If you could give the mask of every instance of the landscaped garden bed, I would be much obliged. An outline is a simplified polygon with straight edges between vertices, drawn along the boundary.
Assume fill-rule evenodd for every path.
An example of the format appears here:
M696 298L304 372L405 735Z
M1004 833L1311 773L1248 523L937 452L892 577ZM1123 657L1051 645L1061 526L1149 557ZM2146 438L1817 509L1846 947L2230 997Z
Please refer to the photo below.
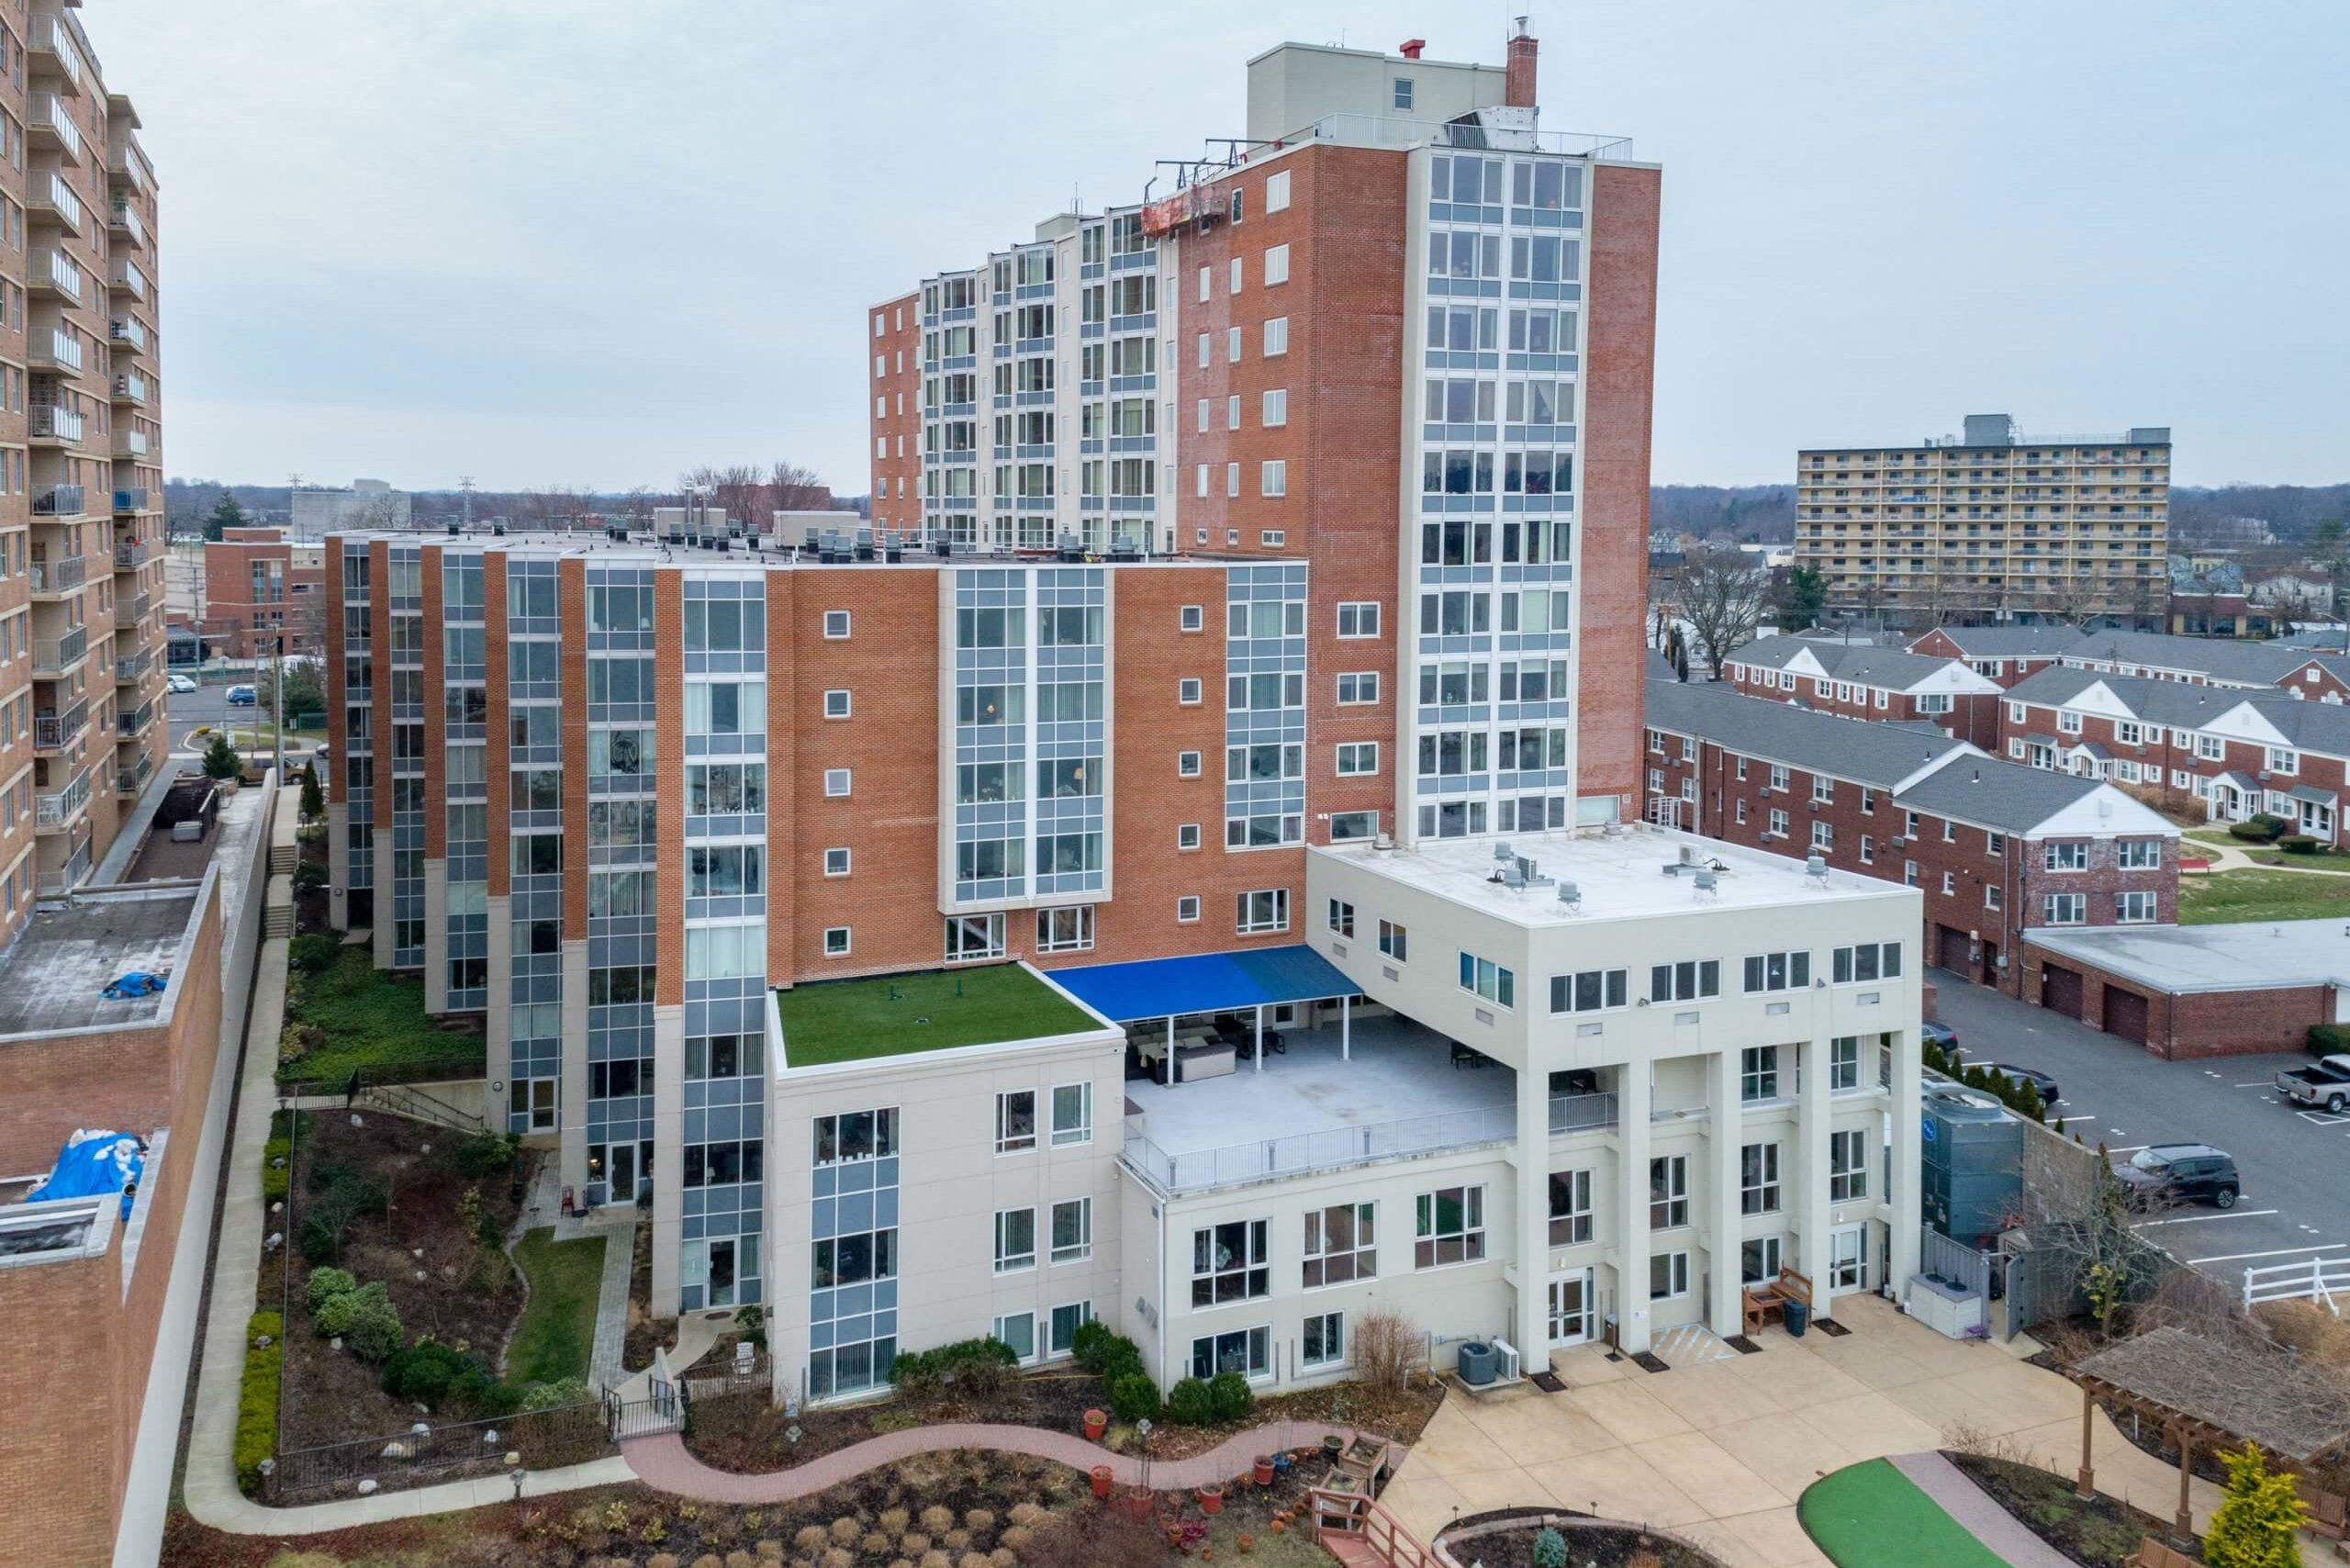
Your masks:
M2134 1509L2121 1500L2100 1494L2085 1501L2077 1496L2075 1483L2037 1466L2006 1458L1955 1450L1945 1456L2016 1520L2065 1557L2086 1568L2125 1568L2145 1535L2167 1538L2170 1522Z
M1720 1568L1719 1560L1680 1540L1642 1529L1556 1509L1514 1508L1463 1518L1439 1533L1438 1541L1456 1561L1493 1568Z
M277 1079L282 1083L309 1083L338 1090L357 1071L365 1082L420 1081L479 1077L485 1070L484 1023L477 1015L459 1014L437 1020L425 1012L422 982L374 969L368 947L345 945L328 934L297 936L292 944Z

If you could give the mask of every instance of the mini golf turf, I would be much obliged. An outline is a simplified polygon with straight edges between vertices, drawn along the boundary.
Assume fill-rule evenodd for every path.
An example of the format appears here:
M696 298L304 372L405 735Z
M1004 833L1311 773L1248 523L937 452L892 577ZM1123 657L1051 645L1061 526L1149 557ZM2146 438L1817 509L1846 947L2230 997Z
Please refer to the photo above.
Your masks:
M1805 1491L1798 1503L1798 1519L1821 1551L1840 1568L2004 1568L2004 1560L1986 1547L1889 1462L1881 1459L1845 1468L1822 1479Z

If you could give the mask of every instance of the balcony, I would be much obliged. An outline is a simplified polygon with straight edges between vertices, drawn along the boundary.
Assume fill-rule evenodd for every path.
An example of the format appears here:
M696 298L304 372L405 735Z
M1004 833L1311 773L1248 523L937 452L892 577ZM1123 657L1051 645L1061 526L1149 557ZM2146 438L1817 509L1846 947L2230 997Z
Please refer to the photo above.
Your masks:
M84 86L84 71L81 54L65 23L56 15L34 17L29 32L28 46L35 73L57 78L57 92L71 96L79 96Z
M84 276L78 265L61 252L51 249L36 249L31 255L28 285L34 296L55 295L80 304L84 297Z
M37 884L38 895L44 898L62 897L81 887L90 875L93 862L92 846L85 842L57 871L43 871L39 874Z
M148 241L146 228L137 210L126 199L118 197L110 204L108 228L135 248L146 248Z
M55 485L35 493L30 503L31 515L41 518L70 519L84 515L85 494L83 486Z
M147 511L149 492L146 487L135 487L113 490L112 510L116 514L133 514Z
M31 593L36 597L73 593L84 588L88 580L88 557L82 555L74 555L53 560L36 559L30 563Z
M150 454L150 444L146 432L123 425L115 429L112 449L115 457L144 458Z
M83 203L56 170L45 169L33 172L28 182L27 205L36 221L47 218L77 236L82 234L85 213Z
M69 444L80 442L84 435L84 417L79 412L58 404L38 404L29 410L28 434L32 439L51 441ZM79 488L74 487L60 487L60 488Z
M146 565L151 557L152 546L146 542L133 540L118 544L113 551L113 564L117 572L135 570Z
M73 121L68 106L53 92L37 91L29 95L28 122L34 148L54 150L64 162L79 166L84 157L84 143L80 130Z
M114 263L109 274L109 288L129 294L132 298L144 302L149 297L149 283L140 268L126 258L118 258Z
M116 788L118 794L136 796L142 790L154 770L154 758L151 754L142 754L135 766L118 767L116 771Z
M1549 1103L1550 1130L1554 1135L1597 1130L1613 1131L1617 1128L1618 1114L1617 1097L1613 1092L1590 1092L1578 1094L1550 1096Z
M118 119L114 122L117 129L117 137L111 140L107 153L107 167L112 173L123 175L133 187L143 194L153 190L151 169L135 138L123 129L123 122Z
M128 346L136 352L145 353L149 345L148 334L142 323L134 318L111 319L108 337L112 342Z
M118 739L136 739L151 728L161 708L160 702L151 700L133 711L117 711Z
M134 686L139 685L155 666L156 656L151 649L131 657L118 658L116 663L115 678L118 684Z
M118 375L114 379L112 389L112 402L144 405L150 398L150 384L145 376L133 372Z
M83 700L63 712L35 713L34 742L36 751L59 752L78 739L88 724L88 702Z
M28 336L27 353L30 368L63 374L78 374L84 369L84 356L81 342L75 335L63 327L40 327L34 329Z
M33 649L33 666L36 677L53 678L64 676L79 666L87 656L87 627L75 627L63 638L52 641L36 640Z
M1132 1081L1126 1090L1142 1114L1129 1117L1123 1155L1128 1167L1167 1194L1186 1193L1515 1140L1517 1116L1508 1074L1455 1072L1444 1038L1404 1019L1384 1018L1360 1022L1352 1029L1352 1058L1341 1058L1336 1028L1288 1032L1285 1053L1267 1057L1263 1072L1253 1071L1246 1058L1231 1076L1169 1085ZM1387 1117L1388 1110L1416 1113Z
M115 606L115 624L119 628L135 628L148 616L151 602L151 594L118 596Z
M73 825L87 806L91 792L88 776L85 770L62 790L37 797L37 828L43 832L62 831Z

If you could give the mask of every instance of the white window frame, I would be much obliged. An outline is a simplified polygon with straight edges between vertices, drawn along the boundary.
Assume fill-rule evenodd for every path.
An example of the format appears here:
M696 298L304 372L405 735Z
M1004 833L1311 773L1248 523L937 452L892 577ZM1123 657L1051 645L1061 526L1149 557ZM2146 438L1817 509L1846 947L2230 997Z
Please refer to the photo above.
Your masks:
M845 846L826 847L822 852L823 857L822 863L823 874L828 879L846 878L852 874L853 850Z
M1178 924L1196 924L1202 919L1202 902L1199 894L1179 896L1176 906L1176 917Z
M1262 357L1270 358L1284 356L1287 352L1288 319L1284 316L1267 319L1263 324L1262 340Z
M1376 740L1352 743L1338 743L1336 747L1336 772L1337 777L1361 777L1377 775L1379 768L1379 744Z
M822 693L823 717L827 720L845 720L852 717L853 697L850 689L829 689Z
M1051 1204L1046 1244L1048 1264L1055 1266L1089 1260L1093 1255L1092 1200L1090 1195L1072 1199L1058 1201ZM1058 1221L1064 1210L1077 1211L1079 1239L1065 1247L1058 1239Z
M1648 1299L1654 1302L1686 1298L1690 1294L1690 1252L1684 1250L1652 1253L1650 1260L1651 1269ZM1662 1265L1666 1275L1665 1287L1661 1293L1657 1287L1656 1275L1658 1265Z
M1337 637L1341 640L1374 640L1380 636L1382 601L1340 601L1337 606ZM1350 622L1354 629L1348 629Z
M1266 428L1281 428L1286 425L1287 388L1271 388L1262 392L1260 409L1260 423Z
M995 1096L993 1152L999 1156L1034 1152L1038 1146L1037 1120L1037 1092L1031 1088L999 1091ZM1017 1112L1013 1102L1024 1099L1026 1103L1027 1129L1024 1133L1014 1130Z
M1263 252L1261 268L1263 286L1269 287L1286 284L1289 280L1289 247L1287 243L1269 247Z
M999 1275L1033 1270L1037 1262L1036 1209L1033 1206L997 1210L994 1216L994 1247L992 1273ZM1025 1252L1007 1251L1007 1220L1024 1215L1028 1223L1027 1249Z
M823 775L823 792L826 799L845 799L851 797L853 787L853 774L850 768L827 768Z
M1179 706L1197 706L1203 701L1203 682L1198 678L1179 678Z
M1179 823L1178 832L1178 851L1198 850L1202 845L1202 823Z
M852 614L848 610L828 610L822 613L822 637L826 640L846 640L852 635Z
M823 956L827 958L838 958L850 956L852 949L853 932L851 927L844 925L825 928L823 935Z

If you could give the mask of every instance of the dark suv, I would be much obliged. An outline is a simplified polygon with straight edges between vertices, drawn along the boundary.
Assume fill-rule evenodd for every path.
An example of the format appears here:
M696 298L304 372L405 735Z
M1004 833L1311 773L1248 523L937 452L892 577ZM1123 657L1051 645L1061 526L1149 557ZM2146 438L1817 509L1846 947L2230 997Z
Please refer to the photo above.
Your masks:
M2115 1173L2134 1207L2151 1207L2163 1203L2209 1203L2222 1210L2233 1208L2240 1193L2240 1179L2232 1156L2200 1143L2153 1145L2114 1163Z

